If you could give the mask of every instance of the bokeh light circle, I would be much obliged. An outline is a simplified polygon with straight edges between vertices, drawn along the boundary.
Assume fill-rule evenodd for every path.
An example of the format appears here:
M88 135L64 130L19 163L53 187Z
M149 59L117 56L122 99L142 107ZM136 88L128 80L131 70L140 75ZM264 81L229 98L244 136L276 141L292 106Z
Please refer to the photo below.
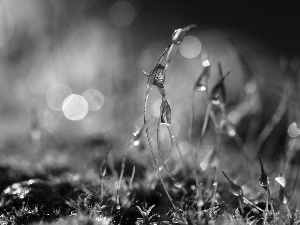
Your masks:
M72 120L74 121L83 119L87 114L88 112L88 103L84 97L80 95L72 94L71 94L64 100L62 108L64 114L67 119Z
M86 100L88 102L89 110L92 111L96 111L100 110L104 103L104 97L102 93L98 90L94 89L90 89L86 91L85 91L83 95L83 96Z
M295 138L299 136L300 134L300 130L297 126L297 124L298 123L294 122L288 127L288 133L290 137Z
M183 41L179 47L182 55L183 56L187 58L193 58L197 57L200 54L201 50L201 43L197 37L191 36L186 36Z
M135 17L135 10L133 6L130 2L122 0L118 1L116 1L111 7L109 11L109 16L112 23L118 26L127 26L131 24Z
M67 96L71 95L72 93L72 91L70 87L64 84L60 83L56 83L54 84L48 88L46 95L46 99L48 104L52 109L57 110L62 110L62 107L63 103Z

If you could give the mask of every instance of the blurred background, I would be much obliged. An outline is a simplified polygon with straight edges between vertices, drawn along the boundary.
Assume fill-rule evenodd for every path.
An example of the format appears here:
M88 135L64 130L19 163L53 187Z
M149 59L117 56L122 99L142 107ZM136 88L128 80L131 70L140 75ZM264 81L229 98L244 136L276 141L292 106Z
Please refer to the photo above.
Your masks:
M201 62L201 52L205 51L216 61L221 62L224 71L232 71L226 82L229 106L238 102L246 78L239 62L237 48L228 40L232 40L252 60L261 88L271 79L271 85L265 91L266 99L274 100L268 105L270 112L274 111L281 94L277 87L280 85L279 55L292 56L300 51L300 8L295 5L284 5L274 2L271 6L265 3L255 4L251 2L227 2L191 0L187 1L109 0L43 0L1 0L0 5L0 141L1 148L6 148L8 138L12 142L24 138L31 132L31 136L53 136L68 139L77 138L103 138L107 137L127 141L135 130L142 123L143 107L146 84L146 77L142 75L142 71L150 71L167 45L171 43L171 36L174 30L195 23L197 28L189 31L176 56L169 66L166 76L166 90L172 109L172 123L178 138L183 140L187 139L193 83L203 68ZM160 94L155 90L149 101L149 114L159 116ZM197 106L197 115L202 116L205 112L205 107ZM213 67L211 85L216 82L216 75L217 68ZM205 100L198 96L199 103Z

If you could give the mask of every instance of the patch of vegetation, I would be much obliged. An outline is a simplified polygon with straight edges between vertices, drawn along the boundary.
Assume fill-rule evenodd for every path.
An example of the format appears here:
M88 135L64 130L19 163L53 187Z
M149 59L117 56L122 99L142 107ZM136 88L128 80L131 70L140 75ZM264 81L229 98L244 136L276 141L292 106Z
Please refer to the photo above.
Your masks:
M105 154L99 155L99 149L89 146L84 156L75 154L70 148L63 152L52 150L49 157L39 156L47 159L38 165L28 165L27 169L18 169L16 162L8 161L0 167L1 173L1 183L0 224L69 224L104 225L115 224L158 225L176 224L185 225L208 224L296 224L300 219L297 204L297 192L298 170L295 174L292 165L295 160L297 145L289 145L280 167L272 173L264 164L264 158L259 155L262 147L285 114L289 115L289 121L297 121L297 115L292 114L292 99L300 93L296 84L298 80L299 68L298 63L282 60L282 73L284 77L282 96L277 109L258 135L254 145L238 135L238 128L247 118L251 124L253 114L260 114L260 94L255 79L249 79L245 85L243 99L228 113L226 98L225 80L230 75L230 71L223 73L221 62L214 62L206 52L202 53L202 61L203 69L192 87L193 97L198 94L206 96L206 111L201 131L195 135L195 98L191 109L189 136L190 145L183 147L177 141L172 125L171 108L164 85L167 70L187 32L196 26L192 25L175 30L172 36L172 42L164 51L151 71L142 73L147 77L147 83L144 107L144 123L134 134L121 158L113 153L113 146L103 142L101 148L106 150ZM241 184L233 180L239 176L239 167L232 171L222 171L222 165L237 159L224 154L226 142L232 142L238 146L243 167L249 177ZM148 99L154 87L158 88L161 98L160 114L155 132L150 129L155 126L153 117L147 115ZM212 149L207 154L205 163L200 163L199 152L208 135L214 138ZM212 72L211 68L216 65L218 80L210 90L208 83ZM246 72L252 73L244 55L240 52L239 57ZM162 139L162 131L168 132L168 139ZM56 159L65 156L61 163ZM75 162L81 162L80 167ZM291 140L298 140L291 136ZM254 164L259 165L257 170Z

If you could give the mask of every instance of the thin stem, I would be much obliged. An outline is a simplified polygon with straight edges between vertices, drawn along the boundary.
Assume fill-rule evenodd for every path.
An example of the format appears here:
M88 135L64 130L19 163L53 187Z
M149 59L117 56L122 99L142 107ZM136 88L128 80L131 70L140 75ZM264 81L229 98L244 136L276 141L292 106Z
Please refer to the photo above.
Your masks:
M214 188L213 195L211 200L210 215L212 217L213 210L213 206L215 201L215 197L217 190L218 184L216 180L216 166L214 169L214 184L213 182Z
M175 142L176 147L181 158L182 162L184 162L184 159L182 154L181 149L179 145L173 129L171 125L169 125L168 128L170 134L173 141L174 142Z
M221 136L223 129L223 123L221 118L221 121L219 126L218 124L215 115L213 111L210 111L209 115L213 122L214 123L214 127L216 135L216 147L214 148L212 153L209 158L208 163L211 164L213 160L216 156L216 155L220 153L221 145ZM222 118L224 117L223 112L222 113Z
M155 156L152 143L148 129L148 127L146 127L146 131L148 143L150 148L151 153L154 165L155 165L159 178L162 184L164 189L171 204L175 211L177 212L177 209L175 205L173 200L167 190L165 184L163 180L160 172L159 169L156 158L155 157Z
M197 210L198 218L197 216L198 224L201 224L202 212L203 201L202 194L202 185L198 185L196 186L197 190L197 195L196 195L198 203L197 206ZM200 198L202 198L201 201L202 204L199 204L200 200ZM201 197L200 195L201 193Z
M155 74L154 73L156 68L161 61L163 57L167 51L170 47L170 45L169 44L160 57L157 63L151 71L148 77L147 89L145 98L144 109L144 125L146 122L147 106L149 95L153 85L153 82ZM154 165L155 165L157 172L162 184L165 191L175 211L177 212L177 208L176 208L173 200L169 194L167 190L164 182L161 175L157 161L155 157L154 151L151 139L148 128L148 126L147 125L145 129L146 131L148 144L149 144L150 149Z
M102 180L100 180L101 190L101 192L100 199L103 200L104 194L104 184Z
M144 124L146 124L146 119L147 109L147 105L150 92L152 88L148 89L150 90L147 90L145 98L144 109Z
M119 202L119 192L122 179L124 174L125 166L126 158L127 154L130 149L131 145L126 149L126 150L124 154L123 155L121 169L120 177L119 177L117 189L117 204L121 204Z
M121 179L123 178L125 167L126 158L128 150L127 149L123 155L121 169L121 171L118 184L118 190L120 187Z
M244 208L242 207L244 207L242 202L242 198L240 197L238 197L238 200L239 206L241 210L242 215L246 214L245 213Z
M205 117L202 129L201 135L197 142L197 147L195 150L194 169L194 173L197 191L196 192L196 196L197 196L199 200L202 196L201 190L202 188L202 186L200 190L200 185L198 179L197 173L199 169L198 153L198 149L200 149L200 142L201 142L205 132L207 125L212 105L211 104L209 101L209 95L208 90L207 88L205 92L206 96L206 100L208 103L205 115ZM201 210L201 206L200 208L198 204L198 223L202 215ZM194 101L193 102L194 104ZM201 196L200 195L201 193Z
M160 145L160 137L159 139L160 133L160 122L158 123L157 132L157 150L159 154L161 161L161 163L163 167L166 171L169 176L174 182L178 182L172 175L164 161L163 156ZM169 126L168 124L167 126Z
M116 171L114 162L115 162L112 154L108 155L108 165L113 175L113 176L117 177L118 175L117 171Z
M284 205L286 210L288 214L289 219L293 218L292 217L289 207L285 204Z
M173 146L174 146L173 142L172 135L170 132L169 127L172 125L167 125L167 127L168 129L171 142L171 145L169 153L167 154L164 160L165 165L171 157L173 150Z
M204 121L201 134L201 137L203 137L206 130L209 118L210 110L211 112L212 105L210 102L207 107L207 109L205 115Z
M129 151L134 146L130 143L123 155L122 159L121 170L120 176L118 181L117 192L117 204L119 204L119 193L121 182L123 178L125 169L125 166L127 155ZM135 162L134 164L134 170L132 176L134 176L135 168ZM133 180L133 177L132 178Z
M242 139L237 132L236 133L233 138L236 143L239 150L241 150L243 158L244 157L249 163L249 158L246 151L245 146L245 145Z
M267 220L268 214L268 207L269 199L268 188L267 186L266 194L267 198L266 196L266 201L265 214L264 212L265 215L263 224L265 224Z
M264 212L264 210L254 204L246 198L243 196L242 195L243 200L258 210L262 212Z
M287 108L287 104L291 94L291 82L289 81L288 80L285 84L280 102L276 110L271 119L267 124L259 135L255 146L253 150L252 151L252 155L256 157L256 156L261 148L261 147L266 140L274 129L274 128L279 122L283 116Z
M257 132L259 128L260 120L261 119L257 117L255 118L251 117L250 120L249 128L248 129L245 140L245 149L250 150L248 149L252 149L254 144L252 144L256 142L255 134L257 133Z
M195 103L195 93L193 90L192 99L192 106L190 119L189 134L189 139L190 143L192 142L193 126L195 114L194 109L195 111L194 107L195 109L194 101Z
M104 159L101 164L100 167L99 171L100 175L100 180L102 180L102 179L106 174L106 169L107 159L108 155L112 148L112 144L111 144L108 150L105 155Z
M172 127L170 123L167 127L169 134L171 142L171 149L168 154L164 160L165 163L169 160L173 151L174 145L174 141L175 143L175 144L179 152L179 154L183 162L183 158L181 152L179 148L179 146L176 138Z
M133 162L133 169L131 177L129 184L129 189L132 189L132 183L134 178L136 166L135 168L135 162Z
M198 156L197 149L195 149L195 155L194 157L192 153L190 148L189 151L189 152L193 162L194 160L194 174L196 186L196 196L199 197L199 193L200 193L198 186L199 185L197 173L198 169ZM195 104L194 106L195 98L195 93L193 90L192 101L192 109L190 119L189 135L190 145L192 140L192 135L194 119L194 112ZM200 210L198 206L198 223L201 216L201 208Z
M271 201L270 203L273 216L273 221L275 221L276 217L276 216L273 204L272 203ZM270 197L269 196L269 198L270 198Z

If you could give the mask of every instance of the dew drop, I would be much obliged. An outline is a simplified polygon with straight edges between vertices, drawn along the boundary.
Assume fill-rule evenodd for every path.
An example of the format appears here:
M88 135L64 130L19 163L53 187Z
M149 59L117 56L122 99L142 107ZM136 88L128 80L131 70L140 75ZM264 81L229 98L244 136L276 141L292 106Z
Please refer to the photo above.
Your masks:
M205 171L207 169L208 165L205 163L201 163L200 166L203 171Z
M197 203L198 208L201 208L204 204L204 202L201 198Z
M176 218L172 218L172 223L174 224L178 224L179 222L180 221Z
M182 184L181 182L175 182L174 186L179 189L181 189L183 185Z
M204 60L202 63L203 66L206 67L210 66L211 65L209 60Z
M219 99L215 99L211 101L213 103L211 104L218 105L220 104L220 100Z
M102 170L100 167L100 177L103 178L106 174L106 163L104 164Z
M212 60L209 56L207 50L203 50L201 54L202 62L203 67L209 67L211 65L212 61Z
M300 130L297 126L297 124L298 123L294 122L288 127L288 132L289 136L294 138L299 136L300 134Z
M200 86L197 90L201 91L205 91L206 89L206 87L204 86Z
M135 146L138 146L140 142L140 140L137 140L133 142L134 147Z
M285 187L286 183L286 181L284 177L276 177L275 180L283 187Z
M236 135L236 131L232 125L228 123L227 122L225 128L227 133L230 137L234 137Z
M287 198L284 194L283 199L282 203L284 204L287 204L288 199Z

